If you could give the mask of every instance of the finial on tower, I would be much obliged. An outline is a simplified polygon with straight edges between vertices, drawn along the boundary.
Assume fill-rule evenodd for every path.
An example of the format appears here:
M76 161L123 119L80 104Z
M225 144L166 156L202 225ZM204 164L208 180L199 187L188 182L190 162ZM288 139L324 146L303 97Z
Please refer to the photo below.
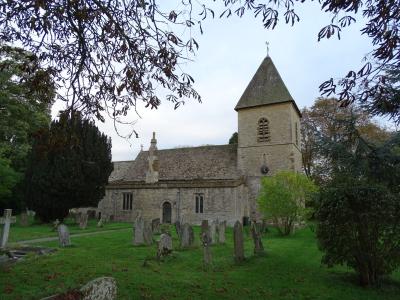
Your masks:
M266 42L267 48L267 57L269 57L269 47L270 43L268 41Z
M143 151L143 144L139 145L141 146L141 151Z

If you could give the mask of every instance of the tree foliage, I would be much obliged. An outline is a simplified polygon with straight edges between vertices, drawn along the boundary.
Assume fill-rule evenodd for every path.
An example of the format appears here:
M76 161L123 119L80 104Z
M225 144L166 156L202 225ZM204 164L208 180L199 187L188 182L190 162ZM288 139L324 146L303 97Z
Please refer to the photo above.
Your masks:
M24 172L26 167L26 158L32 142L31 134L42 127L47 127L50 122L50 107L54 99L54 93L55 87L52 78L43 69L39 60L35 55L20 48L3 46L0 49L0 157L3 174L7 174L13 178L12 185L7 184L8 189L16 185ZM9 190L0 197L0 208L19 208L22 200L18 192Z
M400 265L400 201L386 187L369 182L354 180L350 177L345 177L345 179L331 184L322 191L320 204L316 215L318 223L317 230L317 236L320 248L325 252L321 262L327 265L345 264L355 270L358 274L361 285L373 285L379 282L383 275L388 275Z
M59 1L7 0L0 3L0 39L4 42L10 44L19 42L47 63L49 72L55 76L56 80L66 86L65 94L60 90L60 98L68 102L71 109L78 109L101 120L105 110L117 121L139 100L151 108L157 108L161 102L161 91L156 91L156 85L168 91L166 98L177 106L187 98L201 99L193 87L194 78L180 70L180 65L188 60L199 46L194 37L195 29L203 33L202 21L216 15L222 18L241 17L248 11L261 20L265 28L274 30L280 19L293 26L300 21L300 16L296 13L298 6L307 1L267 0L223 0L211 2L195 1L177 1L171 4L165 1L107 0L65 0ZM319 2L322 11L332 16L331 22L319 30L318 40L336 37L340 39L341 32L356 22L356 16L360 15L367 20L360 32L372 39L372 51L366 58L366 63L359 71L349 71L341 80L328 80L319 86L324 95L337 94L344 105L358 100L370 108L373 113L388 114L399 121L399 105L391 105L393 98L386 99L387 106L379 105L376 94L387 94L385 69L398 66L400 62L399 52L400 42L399 25L400 3L394 0L354 0L344 1L324 0Z
M230 138L229 140L229 144L238 144L238 133L236 132L234 132Z
M3 159L0 155L0 207L4 207L5 206L4 201L7 197L11 195L13 187L17 184L20 176L14 169L10 167L10 165L9 161L4 158Z
M264 177L261 182L261 191L258 200L259 207L265 218L273 221L277 226L281 234L286 235L290 234L293 230L295 224L304 220L307 212L306 206L306 202L311 198L313 193L317 191L317 188L312 181L302 174L288 171L279 171L276 175L268 177Z
M359 135L367 142L382 144L389 139L392 133L371 120L371 116L359 107L352 105L345 107L341 107L336 98L318 98L311 108L306 108L302 109L301 144L303 167L305 174L319 183L322 184L330 179L335 162L335 159L330 154L330 147L338 146L348 138L348 126L350 123L356 128Z
M52 122L48 130L44 129L36 134L29 161L30 163L25 177L26 196L29 207L36 211L38 217L43 221L47 222L57 218L62 219L68 214L68 210L75 207L96 206L104 195L104 188L108 181L109 176L113 168L111 161L111 139L101 133L91 121L85 120L78 114L74 114L72 118L66 114L62 114L60 120Z
M389 274L400 264L400 229L399 225L400 215L400 204L399 200L400 192L400 133L393 134L393 136L383 143L373 143L363 138L355 125L355 120L351 119L343 124L341 139L335 142L328 142L324 144L325 157L330 161L333 167L329 180L322 189L320 200L316 214L318 223L317 235L321 248L325 253L322 261L329 266L337 264L346 264L355 269L359 276L361 285L375 285L383 275Z

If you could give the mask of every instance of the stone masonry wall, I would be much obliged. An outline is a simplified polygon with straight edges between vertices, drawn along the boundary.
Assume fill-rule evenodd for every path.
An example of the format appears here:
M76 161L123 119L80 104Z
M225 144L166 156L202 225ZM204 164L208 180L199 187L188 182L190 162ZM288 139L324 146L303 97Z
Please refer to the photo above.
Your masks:
M106 195L99 204L102 215L106 214L112 216L114 220L134 222L139 211L144 218L149 219L160 218L162 221L163 202L170 202L172 209L172 223L179 219L192 224L200 224L203 219L215 220L213 219L225 220L232 225L237 220L242 220L243 216L249 216L249 207L247 203L247 188L243 185L236 187L202 188L175 188L111 189L106 189ZM133 207L132 211L123 211L123 193L129 192L133 194ZM204 213L195 213L195 193L204 193Z

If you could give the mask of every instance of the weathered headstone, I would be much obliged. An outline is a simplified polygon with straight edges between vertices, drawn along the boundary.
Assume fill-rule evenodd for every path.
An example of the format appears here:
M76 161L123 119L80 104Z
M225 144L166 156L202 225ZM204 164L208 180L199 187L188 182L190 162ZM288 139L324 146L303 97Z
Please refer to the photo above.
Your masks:
M26 212L22 212L20 215L20 219L19 220L20 226L21 226L25 227L29 225L29 223L28 214Z
M160 239L158 243L157 257L158 259L165 256L169 255L172 252L173 248L172 243L172 239L170 235L165 233L164 233L160 235Z
M264 250L261 237L262 237L261 232L262 224L259 224L254 221L251 224L251 232L254 243L254 254L259 255L261 255L265 253Z
M218 235L217 231L218 221L214 220L211 222L210 229L210 234L211 240L211 244L216 244L218 241Z
M144 226L143 235L144 243L147 245L151 245L153 242L153 235L152 226L151 222L147 221L144 221Z
M218 242L222 244L224 244L226 239L225 237L226 225L226 221L222 221L224 222L219 222L218 227L218 238L219 238Z
M182 231L181 243L182 244L180 244L182 248L187 248L193 246L194 242L194 232L192 227L187 223L185 223L182 228L181 233Z
M117 299L117 284L115 279L111 277L103 277L92 280L80 289L80 291L82 294L82 300L100 300L104 299L111 300Z
M144 243L144 221L142 217L140 216L138 216L135 221L134 230L134 237L133 244L136 245L143 245Z
M80 217L79 226L80 229L86 229L88 220L88 214L86 213L81 213Z
M153 234L160 234L160 218L157 218L152 220L152 228Z
M5 248L7 244L9 235L10 227L11 224L16 222L16 218L12 216L12 209L5 209L4 212L4 217L0 218L0 224L4 225L3 226L0 237L0 248Z
M69 231L67 226L63 224L60 224L58 227L58 231L59 243L60 247L64 247L72 245L71 244Z
M236 262L240 262L244 260L244 243L243 232L243 228L242 224L238 221L236 221L236 223L234 225L234 258Z
M104 222L102 218L101 217L97 224L98 229L99 228L102 228L104 226Z
M59 219L57 219L53 222L53 226L52 231L57 231L58 229L58 225L59 227L60 223Z
M71 291L70 293L62 294L55 295L41 299L42 300L72 299L77 299L77 294L80 294L79 299L84 300L113 300L117 299L117 284L115 279L111 277L101 277L93 280L89 282L85 285L78 291Z
M212 256L210 247L211 243L210 230L208 224L208 220L204 220L202 221L200 238L203 248L203 266L206 270L212 263Z
M182 232L181 233L182 228L180 227L182 227L180 221L177 221L174 223L176 232L179 240L181 240L181 236Z

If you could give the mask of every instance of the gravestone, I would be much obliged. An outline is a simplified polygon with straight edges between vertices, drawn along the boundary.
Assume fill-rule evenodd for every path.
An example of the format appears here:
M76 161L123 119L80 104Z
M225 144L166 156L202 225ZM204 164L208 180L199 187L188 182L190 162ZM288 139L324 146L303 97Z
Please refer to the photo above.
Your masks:
M20 221L19 219L20 226L21 226L25 227L29 225L29 223L28 214L26 212L22 212L20 215Z
M78 224L80 223L82 213L80 212L75 212L74 215L75 223Z
M243 232L243 228L242 224L238 221L236 221L236 223L234 225L234 258L236 262L240 262L244 260L244 243Z
M147 221L144 221L143 239L145 244L147 245L151 245L153 242L153 235L152 226L151 222Z
M12 209L5 209L4 211L4 215L1 219L0 217L0 224L4 226L3 227L1 231L0 240L0 248L5 248L7 244L9 235L10 227L11 224L16 222L16 218L12 216Z
M86 213L82 213L80 214L79 227L81 229L86 229L88 220L88 214Z
M58 227L58 231L59 243L60 247L64 247L69 246L71 245L70 238L70 236L69 231L67 226L63 224L60 224Z
M100 300L102 299L113 300L117 299L117 284L115 279L111 277L101 277L91 281L81 288L80 291L82 294L82 300Z
M152 228L153 234L160 234L160 218L157 218L152 220Z
M217 220L213 220L211 223L210 228L210 234L211 240L211 244L216 244L218 241L218 235L217 230L218 222Z
M98 229L99 228L102 228L104 225L103 219L101 217L97 224Z
M60 226L60 222L57 218L53 223L52 231L57 231L58 229L59 224Z
M133 244L136 245L143 245L144 243L144 222L143 218L139 215L136 219L135 221L134 230L134 237Z
M203 266L206 270L212 263L212 259L211 248L210 250L211 243L210 230L208 224L208 220L204 220L202 221L200 238L203 248Z
M182 233L181 244L180 244L182 248L187 248L193 246L194 242L194 232L192 227L187 223L185 223L182 228Z
M181 232L182 234L181 230L182 230L180 221L177 221L174 223L176 232L179 239L180 241L181 239Z
M170 235L165 233L163 233L160 235L160 239L158 243L157 257L158 259L165 256L169 255L172 252L173 248L172 243L172 239Z
M259 224L254 221L251 224L251 232L254 244L254 254L257 255L261 255L265 253L261 238L262 236L261 232L262 224Z
M226 221L222 221L224 222L219 222L218 227L218 242L222 244L224 244L226 239L225 237L226 225Z

